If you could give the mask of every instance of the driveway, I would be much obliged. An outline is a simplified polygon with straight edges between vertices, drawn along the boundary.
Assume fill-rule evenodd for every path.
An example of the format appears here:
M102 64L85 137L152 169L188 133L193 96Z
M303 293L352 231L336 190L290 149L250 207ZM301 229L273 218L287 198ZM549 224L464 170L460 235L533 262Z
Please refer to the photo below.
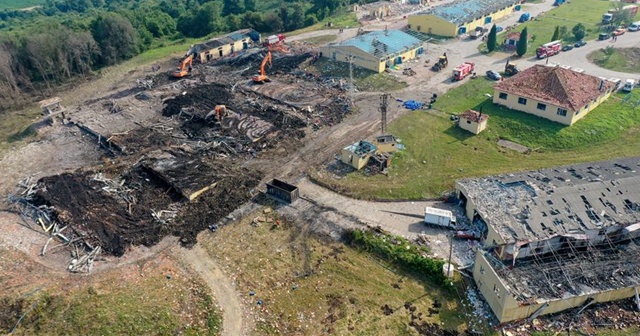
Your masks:
M352 199L341 195L310 182L307 178L303 178L297 184L303 198L312 200L315 204L345 218L357 218L360 222L374 227L379 226L390 233L413 240L422 235L427 238L433 255L440 258L447 259L449 254L450 244L450 237L454 230L425 225L424 220L425 206L451 210L458 217L462 217L463 209L457 206L437 201L412 201L378 202ZM470 265L473 261L474 254L471 249L476 245L474 241L458 240L453 240L454 246L453 261L459 265ZM337 224L348 228L354 226L343 220L335 220ZM296 205L297 211L304 212L307 208Z

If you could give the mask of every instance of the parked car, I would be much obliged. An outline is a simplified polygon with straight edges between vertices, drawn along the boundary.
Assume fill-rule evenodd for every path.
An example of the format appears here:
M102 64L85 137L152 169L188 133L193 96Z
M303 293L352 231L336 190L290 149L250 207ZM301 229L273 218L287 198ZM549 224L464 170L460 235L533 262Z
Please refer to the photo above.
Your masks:
M564 45L561 50L564 51L569 51L573 49L575 47L571 45Z
M619 28L615 30L612 34L614 36L618 36L623 35L626 31L626 29L624 28Z
M499 80L502 78L500 74L496 71L492 70L488 70L486 73L486 74L489 79L498 81Z
M496 28L496 32L498 33L504 30L504 29L502 26L498 26L497 24Z
M575 48L578 48L583 46L587 44L584 40L579 40L581 41L577 41L574 45Z
M608 40L610 36L609 35L608 33L600 33L598 37L598 40L602 41L603 40Z
M628 31L639 31L640 29L640 21L632 23L628 28Z
M622 91L626 92L630 92L634 89L635 85L635 81L632 79L628 79L625 83L623 87L622 86Z

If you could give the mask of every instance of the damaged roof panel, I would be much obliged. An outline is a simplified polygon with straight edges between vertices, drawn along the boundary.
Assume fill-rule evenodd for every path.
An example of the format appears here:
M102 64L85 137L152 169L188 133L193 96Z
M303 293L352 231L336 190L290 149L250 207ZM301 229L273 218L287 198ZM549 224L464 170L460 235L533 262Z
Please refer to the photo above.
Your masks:
M610 226L626 226L640 222L640 185L639 156L613 161L591 163L481 178L459 180L458 186L465 196L472 201L481 217L497 231L506 242L547 238L559 234L597 230Z
M373 31L339 43L336 45L345 46L353 46L367 53L379 57L383 57L417 48L421 46L422 42L418 39L406 33L399 30L384 30L382 31Z
M459 0L451 3L435 7L418 14L431 14L438 17L455 24L460 25L470 22L488 15L499 10L512 6L520 2L520 0Z

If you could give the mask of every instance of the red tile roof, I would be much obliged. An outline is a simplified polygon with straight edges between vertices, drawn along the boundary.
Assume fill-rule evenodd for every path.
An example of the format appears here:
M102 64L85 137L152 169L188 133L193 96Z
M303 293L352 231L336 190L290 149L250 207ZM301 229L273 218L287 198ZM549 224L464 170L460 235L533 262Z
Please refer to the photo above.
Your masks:
M486 114L483 114L477 111L473 110L467 110L458 116L462 119L469 120L475 122L481 122L486 120L490 117Z
M567 69L555 66L551 67L543 65L536 65L518 73L518 74L499 83L494 86L495 90L518 95L525 98L529 98L558 106L570 110L576 111L608 90L614 88L615 84L597 77Z

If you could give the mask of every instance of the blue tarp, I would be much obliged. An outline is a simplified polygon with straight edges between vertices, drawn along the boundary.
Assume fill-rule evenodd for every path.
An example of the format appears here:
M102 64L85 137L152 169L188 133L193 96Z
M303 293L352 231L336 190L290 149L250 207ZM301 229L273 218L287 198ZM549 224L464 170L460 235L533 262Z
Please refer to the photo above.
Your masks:
M408 100L403 103L403 106L408 109L413 110L421 109L424 104L423 102L419 102L414 100Z

